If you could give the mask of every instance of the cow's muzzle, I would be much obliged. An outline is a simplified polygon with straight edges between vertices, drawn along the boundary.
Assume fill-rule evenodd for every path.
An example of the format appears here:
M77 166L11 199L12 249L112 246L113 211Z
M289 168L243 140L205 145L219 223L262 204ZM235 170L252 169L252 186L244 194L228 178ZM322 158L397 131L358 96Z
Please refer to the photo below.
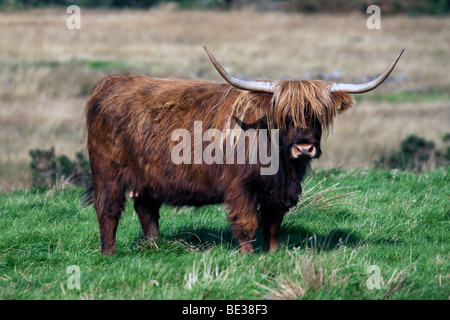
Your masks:
M291 149L291 154L292 158L296 159L301 158L314 158L319 156L317 149L313 144L294 144Z

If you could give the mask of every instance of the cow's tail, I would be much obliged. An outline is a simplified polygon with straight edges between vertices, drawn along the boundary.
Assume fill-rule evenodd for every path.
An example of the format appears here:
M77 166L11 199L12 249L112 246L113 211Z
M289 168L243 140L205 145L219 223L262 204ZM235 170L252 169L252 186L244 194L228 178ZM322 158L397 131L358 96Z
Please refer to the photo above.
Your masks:
M82 193L80 205L82 207L86 207L94 203L94 195L95 197L94 187L92 183L91 183L83 194Z

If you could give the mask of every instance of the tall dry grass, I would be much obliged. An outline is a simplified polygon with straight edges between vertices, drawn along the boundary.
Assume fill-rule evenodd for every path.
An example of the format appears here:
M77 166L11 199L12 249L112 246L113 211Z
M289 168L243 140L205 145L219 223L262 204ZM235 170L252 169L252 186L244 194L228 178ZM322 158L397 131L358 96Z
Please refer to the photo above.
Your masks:
M359 102L355 109L340 117L324 144L324 155L315 165L322 167L368 167L381 153L396 147L406 135L417 134L436 140L447 131L450 115L449 101L438 96L450 94L450 20L441 18L382 17L382 30L367 30L366 15L335 16L237 11L226 12L178 11L159 9L144 11L121 11L81 10L81 30L67 30L66 25L67 14L64 8L0 13L0 124L0 190L7 191L28 186L30 181L28 150L32 148L48 148L55 145L57 154L72 155L83 148L83 108L90 88L103 77L111 73L140 73L158 77L176 76L183 78L198 78L223 81L211 65L201 46L207 45L231 73L246 78L314 78L323 73L336 70L344 75L343 80L359 81L363 75L374 75L382 71L401 48L407 49L392 76L395 81L384 85ZM431 93L437 97L431 101L401 101L397 103L379 102L369 97L399 91Z

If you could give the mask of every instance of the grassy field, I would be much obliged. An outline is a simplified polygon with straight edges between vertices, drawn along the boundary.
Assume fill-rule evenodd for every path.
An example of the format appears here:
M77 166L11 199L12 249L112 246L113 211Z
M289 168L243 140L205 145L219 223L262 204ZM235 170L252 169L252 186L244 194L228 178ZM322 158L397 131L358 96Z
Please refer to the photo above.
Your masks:
M138 219L129 202L120 222L118 233L118 255L111 257L100 256L98 231L94 208L79 208L80 189L56 187L50 190L16 191L9 195L0 196L0 299L358 299L448 299L450 291L449 169L441 169L422 174L415 174L375 170L336 170L314 171L307 180L302 203L285 217L280 236L281 249L269 255L261 250L261 236L258 237L256 254L240 255L225 219L226 215L222 206L178 209L163 207L161 218L161 238L155 242L143 241ZM74 288L74 272L71 266L79 268L79 289Z
M223 81L212 66L203 49L206 44L230 72L244 78L298 78L315 79L330 73L341 75L337 81L361 82L381 72L403 47L406 51L389 80L375 91L359 97L355 108L338 119L331 133L324 142L322 158L313 164L318 168L370 168L379 156L397 147L407 135L416 134L439 143L441 137L449 131L450 115L450 32L450 20L445 18L390 16L382 15L381 30L369 30L366 26L367 15L313 15L242 11L217 12L158 9L142 11L115 11L81 9L81 30L67 30L65 21L69 16L63 8L0 12L0 141L0 190L6 192L29 187L31 179L29 149L49 149L54 145L57 155L65 154L70 157L84 148L84 107L90 88L103 77L112 73L141 74L158 77L196 78Z

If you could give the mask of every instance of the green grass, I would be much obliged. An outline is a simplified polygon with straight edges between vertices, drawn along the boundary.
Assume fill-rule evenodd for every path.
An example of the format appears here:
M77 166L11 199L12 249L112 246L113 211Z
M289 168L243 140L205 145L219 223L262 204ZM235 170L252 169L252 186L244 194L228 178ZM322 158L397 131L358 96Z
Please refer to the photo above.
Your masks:
M81 60L78 62L82 65L95 70L107 70L105 71L114 70L119 70L127 68L129 65L126 63L122 61L116 61L96 60Z
M111 257L101 257L97 222L93 207L79 208L79 198L83 190L70 187L56 187L50 190L36 189L0 195L0 299L358 299L448 299L450 291L450 237L449 168L418 174L378 170L314 171L306 181L300 205L285 217L279 239L281 246L278 252L269 254L262 250L260 233L257 240L255 255L240 255L226 221L226 214L222 206L177 209L163 206L161 214L161 238L155 242L143 241L138 219L129 201L120 223L117 236L118 255ZM80 289L69 289L74 274L66 271L74 265L80 268ZM378 279L379 289L370 289L368 284ZM372 265L376 266L380 276L367 269Z

